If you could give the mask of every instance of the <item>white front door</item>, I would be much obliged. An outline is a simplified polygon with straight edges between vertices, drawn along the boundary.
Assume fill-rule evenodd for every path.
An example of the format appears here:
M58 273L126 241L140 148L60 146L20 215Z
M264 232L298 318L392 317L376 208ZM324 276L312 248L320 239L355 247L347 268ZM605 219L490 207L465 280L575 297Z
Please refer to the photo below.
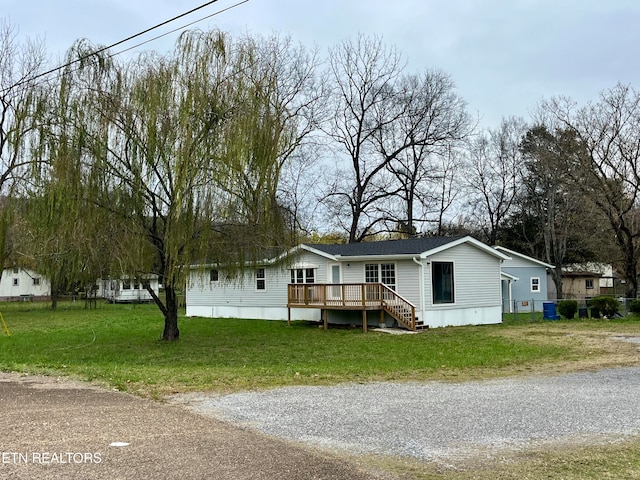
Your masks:
M337 284L341 283L341 264L332 264L328 267L330 267L329 279L329 283L336 284L335 286L327 285L327 296L329 300L342 300L342 288Z

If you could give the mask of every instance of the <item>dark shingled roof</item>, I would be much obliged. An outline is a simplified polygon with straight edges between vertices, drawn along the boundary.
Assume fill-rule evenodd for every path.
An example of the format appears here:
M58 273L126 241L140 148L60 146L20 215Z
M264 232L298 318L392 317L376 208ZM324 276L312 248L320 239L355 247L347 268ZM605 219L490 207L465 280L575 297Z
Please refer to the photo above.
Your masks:
M306 244L310 247L331 255L350 256L385 255L416 255L439 247L460 239L461 236L453 237L433 237L415 238L400 240L393 240L344 244Z

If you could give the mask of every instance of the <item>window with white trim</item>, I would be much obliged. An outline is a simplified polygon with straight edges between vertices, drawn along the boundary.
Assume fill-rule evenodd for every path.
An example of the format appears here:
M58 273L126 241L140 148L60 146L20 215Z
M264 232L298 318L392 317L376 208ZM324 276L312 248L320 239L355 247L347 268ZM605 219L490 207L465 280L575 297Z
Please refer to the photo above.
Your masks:
M586 279L585 282L585 288L586 290L590 290L594 288L594 283L593 279Z
M538 277L531 277L530 280L530 285L531 291L532 293L536 293L540 292L540 278Z
M454 266L453 262L434 262L432 264L432 287L433 303L438 304L455 303L454 278Z
M219 280L219 273L217 269L211 269L209 273L210 277L210 282L218 282Z
M265 268L258 268L255 273L256 283L256 290L259 291L265 291L266 289L266 275Z
M295 269L291 269L291 284L302 284L304 283L311 284L315 283L315 268L299 268Z
M381 282L393 290L395 290L396 284L395 268L395 264L391 263L387 264L380 264L381 278Z
M39 286L41 283L41 279L38 277L33 277L33 285L35 286Z
M383 264L365 264L365 283L381 283L387 286L393 290L395 290L396 286L395 263L385 263Z
M379 283L379 271L378 264L365 264L365 283Z

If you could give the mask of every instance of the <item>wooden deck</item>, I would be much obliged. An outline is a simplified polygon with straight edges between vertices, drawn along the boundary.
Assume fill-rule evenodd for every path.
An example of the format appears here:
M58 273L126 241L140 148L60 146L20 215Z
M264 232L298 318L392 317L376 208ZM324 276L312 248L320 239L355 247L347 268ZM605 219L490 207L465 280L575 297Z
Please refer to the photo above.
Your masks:
M364 283L362 284L288 284L288 296L289 322L290 320L290 308L314 308L323 310L324 327L328 328L327 310L360 310L363 314L363 330L367 331L367 311L379 311L383 320L385 312L392 316L397 322L413 332L425 326L416 318L415 306L410 302L382 283Z

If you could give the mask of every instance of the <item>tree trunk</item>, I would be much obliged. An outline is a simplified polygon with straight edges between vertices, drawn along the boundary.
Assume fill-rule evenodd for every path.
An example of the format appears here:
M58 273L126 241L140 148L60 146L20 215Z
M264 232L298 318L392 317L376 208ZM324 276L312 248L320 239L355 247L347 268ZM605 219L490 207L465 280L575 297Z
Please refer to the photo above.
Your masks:
M163 311L164 317L164 329L162 337L162 341L176 341L179 339L178 318L178 304L175 289L171 286L165 285L165 307Z
M179 339L178 318L178 304L175 289L172 285L165 283L165 300L164 302L160 299L151 286L147 284L146 289L153 299L154 301L161 311L164 317L164 328L161 340L166 341L176 341Z
M57 309L58 297L58 290L57 288L53 286L53 282L52 281L51 294L51 306L52 310L56 310Z

